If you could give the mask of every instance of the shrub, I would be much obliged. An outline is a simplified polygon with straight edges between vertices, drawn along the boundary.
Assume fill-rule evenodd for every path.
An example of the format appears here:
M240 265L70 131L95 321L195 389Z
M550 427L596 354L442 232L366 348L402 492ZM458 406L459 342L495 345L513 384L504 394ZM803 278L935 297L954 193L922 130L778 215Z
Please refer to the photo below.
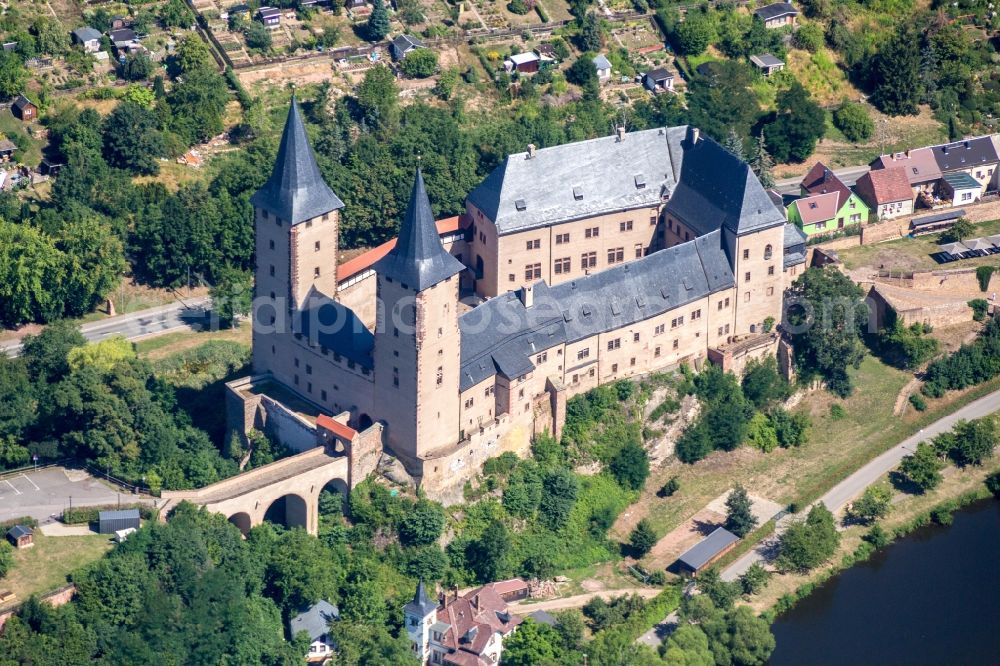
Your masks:
M780 537L778 563L783 569L804 572L814 568L831 558L839 543L840 535L836 529L833 516L822 504L817 504L810 511L805 521L793 523Z
M1000 498L1000 472L995 472L986 478L984 482L987 488L995 497Z
M680 488L680 483L677 476L673 476L661 487L657 493L658 496L662 498L670 497L676 493Z
M412 51L405 56L401 64L402 71L408 76L414 78L426 78L434 74L437 68L438 62L438 57L435 51L425 48L419 48Z
M785 448L802 445L808 440L809 430L812 425L808 415L802 412L791 412L781 407L775 407L769 412L768 417L775 432L779 445Z
M748 439L751 444L765 453L768 453L778 446L779 442L776 432L770 420L765 414L758 412L751 418L748 429Z
M874 124L867 109L860 104L844 101L833 113L833 123L844 135L851 142L857 143L869 140L874 132Z
M740 584L745 595L752 595L757 594L763 590L766 586L771 574L758 562L754 562L744 573L739 579Z
M532 0L513 0L507 4L508 10L515 14L521 15L525 15L532 11L534 4Z
M982 321L985 319L989 306L988 302L984 299L974 299L967 302L973 311L973 319L976 321Z
M80 524L85 524L98 521L100 512L104 511L124 509L139 508L140 516L143 520L149 520L153 518L157 515L157 509L147 504L137 504L95 506L93 507L78 507L64 510L62 517L62 522L67 525Z
M941 397L947 390L958 390L982 383L1000 374L1000 318L994 317L989 321L984 329L971 345L962 345L959 350L947 357L933 361L927 368L926 381L921 390L926 396L934 398Z
M925 411L927 407L927 404L924 398L919 394L915 394L910 395L908 399L911 405L918 411Z
M12 527L16 525L21 525L32 528L36 528L38 525L38 520L30 516L22 516L0 522L0 537L4 534Z
M935 523L942 526L948 526L952 524L953 518L951 511L946 507L939 507L932 510L930 514L931 520Z
M818 23L805 23L799 27L797 31L793 34L793 41L797 47L808 51L814 53L820 49L823 45L824 37L822 29Z
M864 536L863 539L872 546L876 550L883 548L890 543L891 539L890 535L879 525L875 523Z
M637 557L641 557L647 554L657 542L657 536L650 523L646 520L642 519L631 532L629 538L629 543Z
M850 505L847 511L847 517L850 521L865 524L871 524L877 519L882 517L888 512L891 499L891 490L883 485L875 485L867 488L861 497Z
M846 417L846 412L842 405L835 403L830 406L830 410L829 410L831 418L835 420L839 420Z
M631 442L623 446L610 463L610 472L623 488L634 490L641 489L649 473L649 461L646 452L640 445Z
M993 273L997 271L997 267L993 266L980 266L976 268L976 275L981 291L985 292L988 290L990 281Z

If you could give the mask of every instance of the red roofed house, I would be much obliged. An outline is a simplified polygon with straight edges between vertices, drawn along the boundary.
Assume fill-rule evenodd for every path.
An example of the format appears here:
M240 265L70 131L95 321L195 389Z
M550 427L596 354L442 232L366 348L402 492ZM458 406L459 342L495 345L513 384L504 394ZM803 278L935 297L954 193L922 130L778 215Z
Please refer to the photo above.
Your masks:
M859 194L872 209L880 220L889 219L908 215L913 213L912 190L904 166L892 166L887 168L872 170L858 179L856 186Z
M437 664L457 666L492 666L500 663L503 639L513 633L523 619L508 611L504 596L513 594L522 589L511 580L481 586L460 597L456 596L442 605L435 604L427 595L423 582L419 583L413 600L404 606L405 626L414 652L422 664Z

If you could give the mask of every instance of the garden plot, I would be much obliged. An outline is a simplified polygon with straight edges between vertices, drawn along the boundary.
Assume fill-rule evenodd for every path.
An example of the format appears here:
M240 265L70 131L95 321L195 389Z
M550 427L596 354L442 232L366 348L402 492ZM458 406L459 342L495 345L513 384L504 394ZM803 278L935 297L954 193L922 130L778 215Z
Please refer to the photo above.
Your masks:
M613 30L611 34L614 41L632 54L646 54L661 50L665 47L660 34L646 21L633 21L625 24L621 27Z

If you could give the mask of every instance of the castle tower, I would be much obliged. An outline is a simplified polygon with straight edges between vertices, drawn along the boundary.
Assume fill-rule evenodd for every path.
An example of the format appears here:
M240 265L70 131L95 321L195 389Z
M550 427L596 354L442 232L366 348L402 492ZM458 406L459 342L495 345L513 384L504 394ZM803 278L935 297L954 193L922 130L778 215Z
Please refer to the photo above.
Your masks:
M418 460L433 450L453 444L458 440L459 416L460 335L458 321L459 274L465 266L443 248L436 228L422 175L418 169L409 203L394 249L376 264L378 305L374 350L374 388L384 411L379 415L388 423L387 440L394 453L419 474Z
M436 614L437 606L426 594L424 582L421 580L418 584L413 600L406 604L403 609L404 613L404 625L413 651L422 664L426 664L430 657L430 628L436 621Z
M345 205L323 179L310 146L297 103L293 96L271 177L251 198L255 216L256 254L255 289L257 298L272 298L278 312L290 313L302 308L309 294L318 293L332 298L336 293L336 271L338 248L339 212Z

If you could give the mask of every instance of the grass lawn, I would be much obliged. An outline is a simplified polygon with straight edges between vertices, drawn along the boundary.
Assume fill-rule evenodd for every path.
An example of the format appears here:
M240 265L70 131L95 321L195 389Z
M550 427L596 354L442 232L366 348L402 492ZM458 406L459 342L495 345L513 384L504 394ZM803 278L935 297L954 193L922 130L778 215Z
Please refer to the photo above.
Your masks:
M113 546L112 540L106 535L99 535L47 537L36 529L34 538L35 546L14 552L14 565L6 577L0 580L0 588L12 590L18 596L11 605L24 601L32 594L43 594L58 588L67 583L67 575L98 559Z
M238 328L209 332L198 332L187 330L173 332L140 340L135 343L136 349L139 356L152 360L161 359L183 351L197 347L211 340L226 340L244 343L249 348L252 331L252 327L248 321Z
M869 245L840 249L838 253L846 268L851 269L868 267L875 268L883 265L893 270L950 269L971 267L981 265L995 265L999 262L996 255L963 260L943 265L936 262L930 255L939 251L938 242L938 234L930 234L917 238L906 238ZM1000 233L1000 220L993 220L977 224L974 238Z
M27 132L27 125L14 117L8 108L0 111L0 133L14 142L22 149L14 156L22 163L31 167L36 167L40 164L42 156L41 151L44 142L34 138Z

